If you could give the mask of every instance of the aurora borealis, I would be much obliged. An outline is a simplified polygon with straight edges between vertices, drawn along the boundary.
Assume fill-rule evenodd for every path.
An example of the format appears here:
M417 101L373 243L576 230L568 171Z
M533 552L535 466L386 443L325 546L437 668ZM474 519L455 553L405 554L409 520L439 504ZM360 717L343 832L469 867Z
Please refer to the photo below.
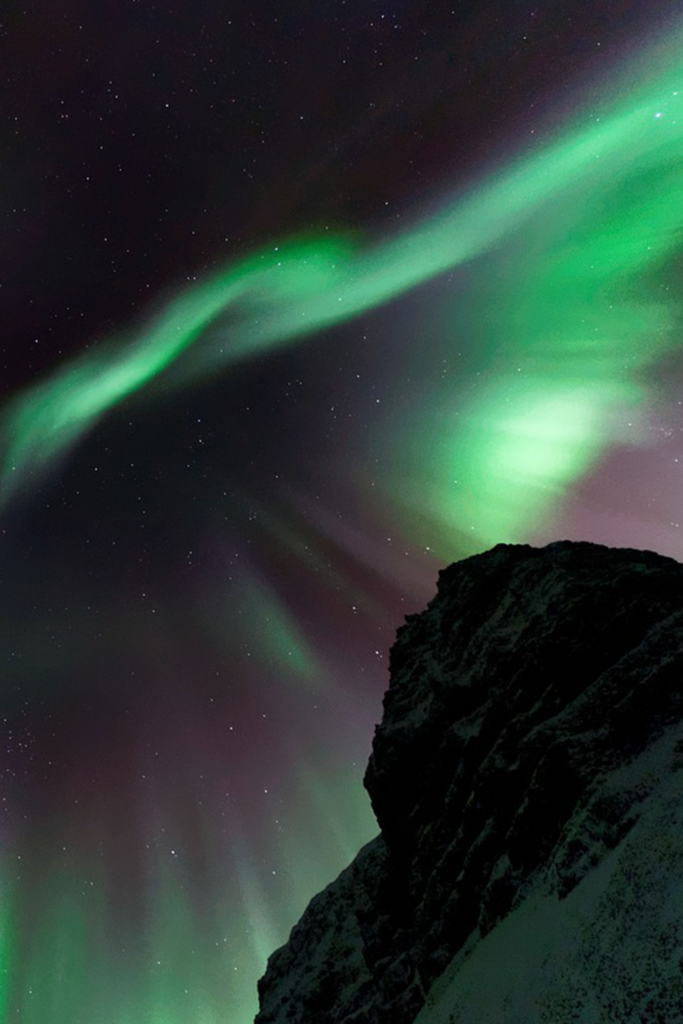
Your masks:
M683 229L683 26L664 4L617 11L614 4L497 4L435 13L420 6L330 3L316 9L123 2L92 11L78 0L61 5L58 20L44 0L3 12L2 306L4 387L0 418L2 653L0 1024L249 1024L256 1009L256 980L311 896L335 876L377 830L361 781L386 682L387 653L401 618L431 597L438 567L502 541L542 543L561 537L648 548L682 558L683 436L680 254Z

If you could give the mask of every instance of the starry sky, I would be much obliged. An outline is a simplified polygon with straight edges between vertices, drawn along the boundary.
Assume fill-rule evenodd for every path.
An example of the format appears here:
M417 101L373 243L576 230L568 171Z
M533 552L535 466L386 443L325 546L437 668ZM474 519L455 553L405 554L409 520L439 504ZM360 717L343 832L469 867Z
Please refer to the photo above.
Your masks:
M248 4L159 0L8 0L0 16L0 1024L250 1024L257 1008L256 979L307 903L378 831L361 781L387 681L387 655L397 627L433 595L438 568L502 541L542 544L561 537L640 547L683 558L683 288L683 26L674 3L491 0L450 5L350 0Z

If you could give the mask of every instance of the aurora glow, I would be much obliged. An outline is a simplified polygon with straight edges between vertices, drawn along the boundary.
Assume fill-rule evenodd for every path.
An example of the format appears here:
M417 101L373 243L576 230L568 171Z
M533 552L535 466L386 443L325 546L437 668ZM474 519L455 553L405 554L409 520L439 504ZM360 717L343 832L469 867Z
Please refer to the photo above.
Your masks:
M672 345L675 302L653 304L624 296L623 290L676 251L681 221L676 163L683 149L683 101L678 92L683 34L668 46L667 67L652 81L633 84L627 97L598 117L587 113L557 141L499 171L408 232L355 253L347 239L335 238L271 245L180 295L134 339L104 344L14 401L6 416L6 451L0 489L6 500L21 483L60 456L112 406L142 388L190 346L199 344L205 328L234 305L241 318L223 329L209 361L227 366L356 316L504 243L514 232L528 231L537 254L523 270L516 304L503 319L502 330L515 330L525 359L562 360L563 376L528 377L519 400L523 410L495 426L482 455L479 440L474 461L492 488L500 478L496 464L504 462L516 491L532 460L533 508L544 486L556 490L585 470L600 449L606 414L617 405L639 400L636 387L613 380L626 344L636 371ZM508 522L494 520L481 534L482 540L518 536L528 517L513 511ZM558 418L568 426L554 429L557 444L544 442L537 461L532 452L547 422ZM539 247L537 222L528 223L535 214L545 219ZM571 195L570 217L562 206L558 218L556 205ZM473 420L490 420L486 410L475 409ZM565 322L557 324L559 302ZM586 416L587 428L573 425Z
M256 979L307 903L377 830L361 781L386 679L387 652L401 618L431 597L438 567L503 540L544 543L561 535L646 546L683 557L678 521L683 403L669 396L680 369L681 290L677 283L683 225L683 30L669 28L570 95L550 73L542 84L560 110L551 132L511 126L511 137L478 175L454 174L451 193L426 185L393 216L366 227L360 217L302 218L300 232L289 233L274 214L250 250L229 243L200 280L123 309L110 330L79 342L10 395L0 412L0 646L5 655L0 824L0 1024L250 1024L256 1008ZM368 116L301 168L301 148L274 156L279 176L264 189L292 201L323 183L330 197L339 183L324 160L350 173L341 143L383 153L382 118L394 101L378 88L360 101ZM151 13L148 46L144 19L124 8L126 72L117 49L105 79L106 109L116 110L128 74L141 67L154 126L182 95L191 103L209 87L183 74L172 90L155 63L161 30ZM251 138L262 111L247 80L240 93L249 145L206 183L206 218L218 221L265 147ZM143 285L158 209L182 222L187 181L166 182L153 145L148 178L164 196L144 232L131 215L131 237L141 248L129 273ZM208 74L233 102L229 63L239 60L239 47L219 59L217 33L193 24L172 32L173 62L206 46ZM399 61L414 102L408 132L428 132L416 84ZM195 162L204 165L223 129L206 95L210 141ZM318 92L335 105L324 68L311 77L311 120ZM307 124L310 109L287 103L287 135ZM133 110L123 119L126 141L144 147ZM86 118L84 135L100 153L108 139ZM486 26L476 34L484 68L492 60ZM440 69L419 71L439 97ZM80 182L82 156L63 142ZM441 113L434 133L447 138L451 121ZM109 210L96 223L110 246ZM58 125L72 131L58 94ZM389 160L382 188L400 173ZM387 26L373 25L370 53ZM141 207L151 201L135 173ZM411 65L422 62L420 35Z

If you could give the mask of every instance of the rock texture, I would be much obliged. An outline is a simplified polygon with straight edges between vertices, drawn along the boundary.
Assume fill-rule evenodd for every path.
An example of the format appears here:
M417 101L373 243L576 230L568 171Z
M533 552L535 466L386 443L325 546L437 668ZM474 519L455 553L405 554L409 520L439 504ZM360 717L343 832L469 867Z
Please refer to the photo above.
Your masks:
M286 945L272 955L260 984L258 1024L455 1024L534 1022L683 1022L683 565L654 553L563 541L541 548L503 544L441 571L437 595L423 613L407 617L390 654L390 683L364 781L382 832L325 891L313 899ZM506 962L518 950L517 967Z

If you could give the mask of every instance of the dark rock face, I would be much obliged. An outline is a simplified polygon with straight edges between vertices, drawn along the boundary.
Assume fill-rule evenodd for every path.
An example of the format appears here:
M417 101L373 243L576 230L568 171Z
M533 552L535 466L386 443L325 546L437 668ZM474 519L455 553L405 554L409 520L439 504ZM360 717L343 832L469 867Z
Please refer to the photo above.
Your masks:
M562 902L608 854L623 845L655 788L683 766L683 565L654 553L559 541L544 548L503 545L453 565L440 573L437 595L423 613L407 617L391 652L390 681L365 780L382 835L363 849L351 866L311 903L285 946L272 955L259 988L261 1010L255 1024L411 1024L424 1005L433 982L463 949L483 940L533 893L543 892ZM650 999L651 1014L674 998L663 979Z

